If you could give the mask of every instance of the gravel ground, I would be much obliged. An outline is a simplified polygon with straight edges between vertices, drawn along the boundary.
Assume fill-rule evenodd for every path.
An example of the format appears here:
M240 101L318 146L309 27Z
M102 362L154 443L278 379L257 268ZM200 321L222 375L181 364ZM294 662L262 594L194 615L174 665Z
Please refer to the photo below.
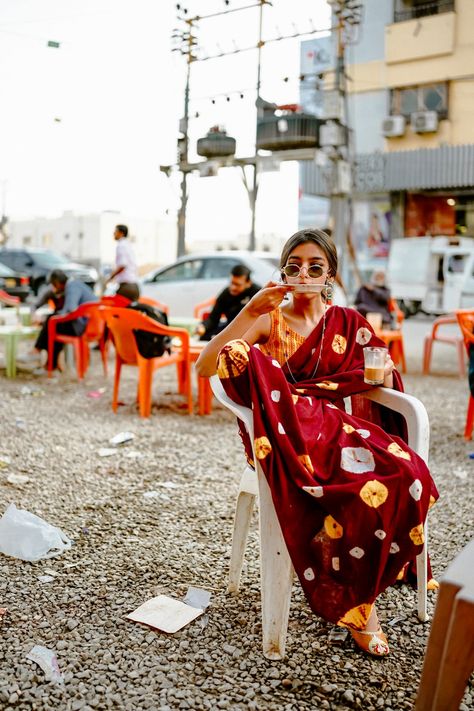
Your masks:
M125 369L121 397L126 403L115 416L110 409L111 379L101 399L87 398L87 392L104 385L96 354L85 385L66 375L50 382L24 374L14 381L0 377L2 395L0 455L11 459L9 466L0 470L0 512L11 501L61 527L75 541L71 549L57 558L32 564L0 555L0 606L8 608L1 627L0 709L157 709L270 709L288 711L310 709L411 709L416 694L429 627L416 618L414 591L405 586L393 587L380 598L379 611L393 649L389 658L380 661L362 655L349 639L339 645L328 644L329 626L311 614L297 583L293 591L286 659L275 663L262 657L256 516L253 522L239 596L225 593L234 505L243 459L233 417L218 407L210 417L187 417L175 392L172 368L157 372L153 415L148 421L139 420L134 403L136 376L132 369ZM431 557L435 575L440 576L453 556L473 537L473 462L466 456L474 447L461 438L467 402L467 383L448 373L455 352L446 351L445 374L420 378L418 348L412 347L405 389L423 400L431 418L431 467L442 497L430 516ZM183 598L190 584L213 592L207 618L196 620L175 635L166 635L126 620L125 615L158 593ZM46 682L42 671L25 657L35 643L56 650L65 685ZM107 459L96 454L114 434L126 430L135 433L135 440ZM461 709L474 709L474 685L471 678ZM8 474L27 474L30 481L19 486L7 482ZM47 584L37 578L52 569L58 575ZM160 498L144 498L143 493L152 490L160 491ZM178 488L158 487L167 480L176 483ZM430 593L430 612L435 602L435 593Z

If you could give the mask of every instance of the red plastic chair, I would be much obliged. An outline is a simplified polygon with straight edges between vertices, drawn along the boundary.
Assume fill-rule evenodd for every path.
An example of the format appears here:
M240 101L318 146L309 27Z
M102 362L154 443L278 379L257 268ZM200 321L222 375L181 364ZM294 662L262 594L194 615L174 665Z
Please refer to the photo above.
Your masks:
M0 290L0 303L1 303L8 306L16 306L20 304L20 299L17 297L9 295L8 293L2 290Z
M189 333L184 329L167 327L158 323L140 312L124 308L115 308L109 307L104 310L105 321L113 337L116 351L116 362L112 408L115 413L118 407L118 399L121 370L123 365L131 365L137 367L139 372L138 385L138 400L140 416L149 417L151 410L152 381L154 371L162 367L177 364L181 375L179 379L179 392L186 395L188 413L192 415L193 409L191 374L190 345ZM139 329L162 335L179 338L182 346L173 348L172 353L149 359L142 358L138 351L133 331Z
M474 311L466 309L456 311L455 313L457 321L460 327L463 338L464 345L468 356L471 347L474 347ZM471 394L469 397L468 407L465 426L464 437L467 441L471 439L474 426L474 399Z
M53 365L53 351L55 342L74 345L76 368L79 380L82 380L88 368L90 359L89 342L99 342L104 371L107 376L107 356L104 335L105 323L101 313L101 302L91 302L83 304L71 313L64 315L51 316L48 323L48 377L52 377ZM84 333L80 336L62 334L57 332L57 325L74 320L85 316L88 320Z
M446 324L453 324L457 323L457 318L455 314L438 317L434 320L431 333L425 336L423 354L423 374L429 374L433 346L434 342L440 342L452 344L456 347L457 351L459 371L460 377L465 377L466 373L464 337L457 335L458 336L439 335L439 331L440 327Z

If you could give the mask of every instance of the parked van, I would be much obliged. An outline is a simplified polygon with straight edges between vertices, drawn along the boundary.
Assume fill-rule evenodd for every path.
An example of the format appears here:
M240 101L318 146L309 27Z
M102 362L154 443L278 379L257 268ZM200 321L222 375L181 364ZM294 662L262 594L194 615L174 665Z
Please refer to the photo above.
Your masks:
M460 308L474 308L474 239L468 238L432 237L427 236L392 240L387 271L387 279L393 296L407 316L412 315L421 310L429 314L437 315L450 312Z

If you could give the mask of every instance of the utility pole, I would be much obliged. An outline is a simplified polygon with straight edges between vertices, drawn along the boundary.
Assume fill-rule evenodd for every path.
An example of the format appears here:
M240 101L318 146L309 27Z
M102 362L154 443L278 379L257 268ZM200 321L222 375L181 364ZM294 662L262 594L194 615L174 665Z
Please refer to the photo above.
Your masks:
M249 239L249 251L255 251L256 247L256 211L258 187L258 165L257 152L255 149L256 160L253 169L253 184L251 190L249 190L249 197L251 212L251 225ZM257 65L256 100L257 113L256 118L256 129L260 111L259 106L261 83L261 51L264 44L262 37L263 21L263 8L268 0L260 0L259 17L259 31L257 49L258 54Z
M333 232L333 239L338 252L340 273L344 284L348 284L349 272L349 266L347 258L347 253L351 254L350 230L351 224L351 209L350 194L352 187L353 169L350 142L350 133L348 123L348 108L345 59L345 49L347 44L355 41L357 28L361 20L362 4L359 0L328 0L337 21L335 26L336 38L336 57L334 93L339 105L341 126L340 134L342 139L331 155L330 188L331 199L330 216Z

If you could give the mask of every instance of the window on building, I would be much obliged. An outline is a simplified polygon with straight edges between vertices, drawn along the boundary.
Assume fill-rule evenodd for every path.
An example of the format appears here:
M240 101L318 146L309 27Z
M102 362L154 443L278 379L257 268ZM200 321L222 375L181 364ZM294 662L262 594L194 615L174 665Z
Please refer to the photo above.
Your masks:
M439 0L428 2L425 0L395 0L394 7L394 21L399 22L427 16L435 15L447 12L454 11L455 7L455 0Z
M398 88L391 90L391 115L402 115L409 119L411 114L418 111L436 111L438 115L439 119L448 119L448 84L445 82L443 83Z

